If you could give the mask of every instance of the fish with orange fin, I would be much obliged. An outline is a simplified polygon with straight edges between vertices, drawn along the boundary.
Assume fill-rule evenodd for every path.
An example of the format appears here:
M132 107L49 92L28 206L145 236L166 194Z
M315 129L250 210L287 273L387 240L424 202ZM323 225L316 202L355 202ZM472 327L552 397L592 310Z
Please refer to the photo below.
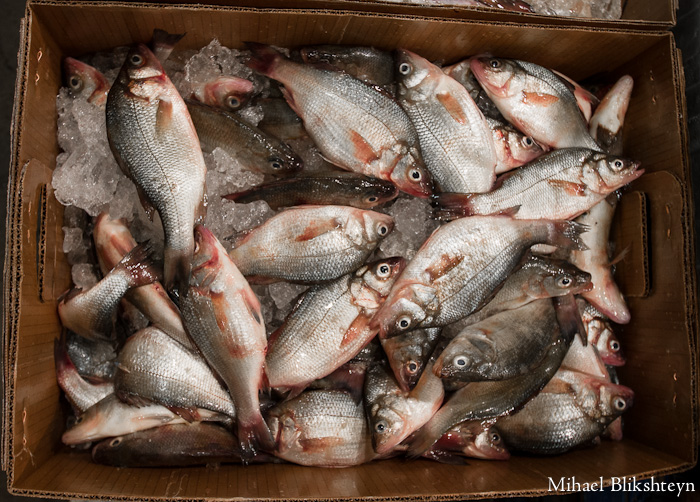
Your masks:
M257 449L271 450L274 446L273 439L260 411L259 392L263 387L263 369L267 347L266 331L258 299L221 244L211 231L200 225L194 229L196 246L193 261L191 284L187 295L181 298L180 307L186 329L209 364L225 383L236 409L238 438L240 442L243 457L253 457Z
M63 77L64 83L70 90L73 95L83 97L90 103L101 108L105 106L110 88L110 84L101 72L95 68L85 63L70 57L66 57L63 62Z
M142 43L131 48L120 72L109 93L106 108L107 135L111 149L122 170L136 185L143 205L149 215L158 212L163 226L165 238L164 263L164 286L173 296L184 295L189 284L191 261L194 248L193 228L196 222L205 217L205 182L206 168L196 132L186 106L177 90L165 73L156 56Z
M255 43L247 43L248 47L252 52L252 57L248 64L251 68L283 84L283 94L292 108L303 120L305 128L325 158L330 162L344 169L391 181L401 190L418 197L428 197L432 192L430 175L423 164L416 132L407 115L393 99L349 75L340 71L296 63L285 58L272 47Z

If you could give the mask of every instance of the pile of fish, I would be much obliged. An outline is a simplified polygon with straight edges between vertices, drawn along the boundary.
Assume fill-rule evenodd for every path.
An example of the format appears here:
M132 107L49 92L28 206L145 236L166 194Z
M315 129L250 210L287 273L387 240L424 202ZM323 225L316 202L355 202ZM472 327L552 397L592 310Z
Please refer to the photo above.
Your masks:
M66 207L66 240L72 218L90 243L88 252L67 254L72 263L94 254L101 277L92 287L75 288L61 298L57 309L65 331L55 345L57 379L74 411L62 440L67 446L91 445L94 461L117 466L175 466L227 462L292 462L304 465L339 467L400 455L464 463L463 457L506 459L511 452L554 454L622 435L620 416L632 403L633 391L618 383L613 368L625 363L612 324L630 322L630 313L613 279L609 233L619 189L642 174L639 163L620 157L621 129L633 83L625 76L601 100L561 74L528 62L479 55L442 68L405 49L389 53L370 48L318 46L291 52L252 42L239 54L243 74L216 75L209 83L177 77L176 37L156 29L150 48L143 44L115 52L123 63L111 82L96 69L68 57L65 64L67 95L88 114L104 116L104 129L84 128L79 134L103 135L119 167L135 187L144 211L115 218L123 203L113 203L92 219L74 207ZM224 206L264 205L260 219L244 232L213 230L205 221ZM235 177L254 176L246 189L223 194L211 188L211 175L225 175L220 159L236 159ZM407 243L399 256L387 256L380 244L398 233L420 239L413 250ZM410 219L433 204L428 220ZM61 138L68 121L62 111ZM394 210L408 206L409 216Z

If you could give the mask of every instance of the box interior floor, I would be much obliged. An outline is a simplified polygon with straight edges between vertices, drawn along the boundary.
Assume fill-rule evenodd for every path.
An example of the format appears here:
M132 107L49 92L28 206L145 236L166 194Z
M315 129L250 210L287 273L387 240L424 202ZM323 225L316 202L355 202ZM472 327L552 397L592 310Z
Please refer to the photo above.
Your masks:
M683 74L671 33L590 29L432 18L375 13L192 6L159 6L125 3L36 1L29 6L22 48L13 134L13 152L8 204L8 247L4 273L6 398L2 465L8 472L11 493L58 497L132 499L184 498L307 499L388 499L412 497L427 499L458 499L547 492L548 479L574 476L581 482L623 476L645 477L689 469L697 461L697 307L694 265L692 206L687 157ZM76 452L62 446L60 439L66 419L54 373L53 342L60 332L55 299L70 286L70 271L62 253L62 208L51 195L50 178L57 154L55 98L59 88L61 59L149 39L154 27L187 34L180 47L197 49L216 37L226 46L240 47L246 39L283 46L329 43L409 49L431 59L450 63L479 52L524 59L557 69L575 79L598 78L608 83L627 72L636 82L624 129L624 155L640 160L647 173L626 190L613 228L618 249L630 246L628 257L619 264L618 277L632 312L632 322L618 331L628 362L619 372L621 382L635 389L635 405L625 416L625 440L550 458L514 457L506 462L469 461L469 466L443 465L426 460L377 462L348 469L315 469L291 465L223 466L219 468L159 469L117 469L91 464L88 452Z

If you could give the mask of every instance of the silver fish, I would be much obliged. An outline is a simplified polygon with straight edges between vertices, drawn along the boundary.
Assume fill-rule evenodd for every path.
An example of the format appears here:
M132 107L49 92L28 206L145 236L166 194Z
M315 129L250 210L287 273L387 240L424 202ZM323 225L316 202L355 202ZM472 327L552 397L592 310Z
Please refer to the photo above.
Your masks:
M495 171L496 174L501 174L519 167L523 166L539 157L549 150L548 147L539 145L534 139L524 134L505 122L486 117L486 120L492 133L497 160Z

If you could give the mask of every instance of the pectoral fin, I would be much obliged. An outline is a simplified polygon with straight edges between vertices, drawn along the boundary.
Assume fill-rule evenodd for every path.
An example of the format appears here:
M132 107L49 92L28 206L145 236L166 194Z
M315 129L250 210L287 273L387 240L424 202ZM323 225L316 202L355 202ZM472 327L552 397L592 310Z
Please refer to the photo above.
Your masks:
M559 101L559 97L549 94L543 93L531 92L523 91L523 97L522 102L526 104L537 106L542 106L546 107L556 103Z
M467 124L468 119L458 100L451 94L447 93L438 93L436 96L437 100L441 103L450 116L457 122L461 124Z

